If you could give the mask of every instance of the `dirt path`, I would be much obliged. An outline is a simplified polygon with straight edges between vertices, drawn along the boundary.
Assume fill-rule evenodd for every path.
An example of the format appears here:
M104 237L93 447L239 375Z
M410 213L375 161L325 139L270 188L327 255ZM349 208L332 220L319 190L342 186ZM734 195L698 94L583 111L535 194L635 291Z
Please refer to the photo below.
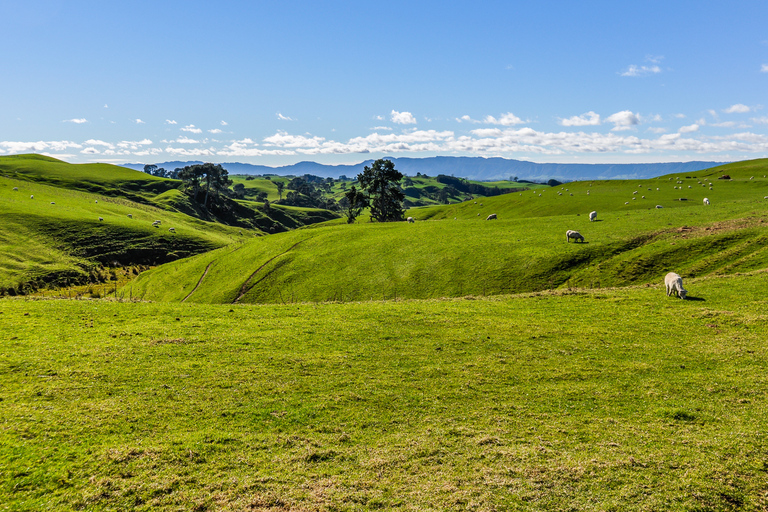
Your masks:
M200 278L198 282L192 291L191 291L183 298L181 302L185 302L198 288L199 287L206 276L210 268L214 262L215 261L211 261L207 266L204 272Z
M293 245L284 252L274 256L265 262L248 277L241 287L240 291L236 299L232 303L237 303L250 289L249 285L255 276L267 265L272 261L281 256L286 254L302 243L307 240L301 240Z

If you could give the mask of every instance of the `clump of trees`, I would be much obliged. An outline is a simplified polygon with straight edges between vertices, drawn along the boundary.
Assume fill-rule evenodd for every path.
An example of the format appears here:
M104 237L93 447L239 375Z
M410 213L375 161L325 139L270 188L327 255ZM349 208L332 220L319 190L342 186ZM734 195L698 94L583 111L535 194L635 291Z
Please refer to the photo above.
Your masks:
M276 182L280 198L279 203L294 206L320 208L335 211L339 210L339 204L332 198L325 195L331 193L331 188L334 182L332 178L323 178L313 175L305 174L304 176L292 178L285 186L282 182ZM284 189L288 189L284 199L282 197Z
M181 168L177 168L171 171L165 169L156 165L146 164L143 168L143 172L155 176L165 178L175 179L179 179L179 173L181 170Z
M365 165L363 173L358 174L357 179L362 189L369 198L371 220L382 222L399 221L403 219L404 210L403 206L404 194L399 184L404 175L395 169L393 161L378 159L369 167Z

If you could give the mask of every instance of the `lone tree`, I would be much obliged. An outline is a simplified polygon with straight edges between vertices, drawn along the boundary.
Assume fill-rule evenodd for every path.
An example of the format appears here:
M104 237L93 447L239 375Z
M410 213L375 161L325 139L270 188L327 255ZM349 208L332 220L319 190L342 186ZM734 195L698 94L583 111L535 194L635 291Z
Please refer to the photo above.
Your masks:
M285 186L285 182L281 181L276 181L278 182L275 182L279 196L279 199L282 200L283 193Z
M343 208L343 213L347 218L347 223L353 223L357 217L359 216L363 209L369 206L369 202L367 196L362 191L358 191L354 185L345 194L340 203Z
M178 174L184 184L185 188L196 201L200 202L199 193L205 189L205 195L202 203L205 208L210 208L209 199L212 197L214 201L224 193L228 192L229 187L232 183L228 176L228 171L218 164L206 163L183 167L185 168Z
M402 173L396 170L393 163L389 160L380 159L375 161L371 167L365 166L363 173L358 174L357 178L361 187L370 197L371 219L379 222L402 221L404 211L402 203L405 197L399 186L399 182L403 177Z

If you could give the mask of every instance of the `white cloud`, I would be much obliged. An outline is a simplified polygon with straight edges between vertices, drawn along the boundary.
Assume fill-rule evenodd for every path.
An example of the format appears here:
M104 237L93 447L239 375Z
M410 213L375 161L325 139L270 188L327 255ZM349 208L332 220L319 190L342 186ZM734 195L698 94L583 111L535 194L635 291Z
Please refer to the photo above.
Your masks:
M483 122L486 124L493 124L507 126L509 126L526 123L525 122L510 112L503 114L498 120L494 117L489 115L484 118Z
M191 149L183 148L176 148L168 146L163 150L167 153L177 156L214 156L216 152L212 149L202 148L195 148Z
M621 76L630 77L635 77L646 76L661 73L661 69L658 65L646 66L638 66L633 64L628 67L626 71L620 73Z
M760 71L763 73L768 73L768 64L762 64Z
M768 117L764 116L763 117L757 118L751 118L750 121L757 124L768 124Z
M390 127L386 126L377 126L370 129L373 130L381 130L390 131L394 130Z
M63 121L64 122L68 122L76 124L81 124L89 122L84 118L74 118L76 119L71 119Z
M278 120L287 121L293 121L295 120L290 117L282 115L280 112L277 112L276 115L278 119Z
M187 136L181 136L175 140L169 142L172 142L184 144L196 144L200 143L200 141L186 137Z
M166 119L165 124L174 125L178 124L177 123L177 121L168 119Z
M752 110L749 106L742 104L735 104L723 110L723 112L728 113L747 113L751 111Z
M681 127L678 131L680 132L678 133L690 133L695 132L699 130L700 126L699 124L694 123L694 124L686 126Z
M154 143L148 139L144 139L140 141L123 141L119 142L116 146L124 151L119 154L129 154L129 150L134 151L141 150L143 145L144 146L152 145ZM109 154L107 151L105 154Z
M619 131L628 130L639 124L639 117L631 111L626 110L626 111L617 112L606 118L606 121L614 124L612 131Z
M145 124L145 122L140 119L135 119L135 123L138 124Z
M397 124L416 124L417 122L416 118L409 112L400 112L392 110L390 114L390 120Z
M475 124L481 123L481 121L473 119L468 115L465 115L459 118L456 118L456 121L461 123L462 122L467 122Z
M567 127L576 126L595 126L601 124L601 120L599 115L592 111L586 113L579 116L575 116L565 119L560 119L560 124Z
M662 134L667 132L667 129L659 127L653 127L648 129L649 132L657 134Z
M103 108L108 109L108 107L109 109L108 104L104 104Z
M220 122L221 126L226 126L229 124L223 120Z
M9 141L0 141L0 148L4 149L7 153L13 154L18 153L44 153L48 150L60 152L69 149L82 149L83 145L70 141L41 141L31 142Z
M181 131L184 131L188 132L198 134L202 133L202 129L195 127L195 125L191 124L181 128Z
M209 133L216 134L222 133L222 130L217 128L216 129L212 129L208 130Z
M86 141L85 140L84 144L94 146L103 146L112 149L115 147L113 144L100 140L90 139Z

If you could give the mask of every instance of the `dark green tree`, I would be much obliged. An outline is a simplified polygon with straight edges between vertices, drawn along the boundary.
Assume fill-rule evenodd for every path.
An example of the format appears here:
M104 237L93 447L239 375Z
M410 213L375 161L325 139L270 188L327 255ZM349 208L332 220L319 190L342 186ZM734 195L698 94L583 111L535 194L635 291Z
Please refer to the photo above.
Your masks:
M399 186L399 181L403 178L402 174L394 168L394 163L389 160L380 159L375 161L371 167L365 166L363 172L358 174L357 178L362 189L369 197L371 212L371 219L380 222L402 221L404 212L403 205L404 195Z
M201 191L205 190L205 195L202 203L207 209L209 206L209 199L216 201L229 187L232 183L228 176L228 171L219 164L205 163L184 167L178 176L183 182L185 188L196 201L200 202L199 196Z
M156 170L157 170L158 166L157 165L145 164L142 171L148 174L153 175Z
M368 198L362 191L358 191L354 185L345 193L345 195L340 204L343 208L342 212L347 218L347 223L353 223L358 216L359 216L363 209L369 206Z
M276 183L277 189L279 195L279 199L282 200L283 193L285 186L285 182L281 181L277 181Z

